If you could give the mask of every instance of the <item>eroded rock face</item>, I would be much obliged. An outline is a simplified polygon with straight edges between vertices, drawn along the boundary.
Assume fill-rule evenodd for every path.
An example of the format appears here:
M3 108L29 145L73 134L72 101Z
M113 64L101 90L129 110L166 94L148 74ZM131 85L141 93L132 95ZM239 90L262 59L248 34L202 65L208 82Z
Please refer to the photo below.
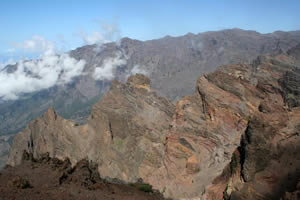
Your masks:
M288 174L297 174L299 169L298 161L293 161L296 160L299 141L299 111L298 104L291 105L286 97L287 92L291 91L298 95L299 82L288 77L298 77L298 70L296 60L283 54L275 57L260 57L250 65L241 64L221 67L214 73L207 74L199 78L194 95L185 97L174 105L164 98L158 97L151 89L149 79L142 75L131 76L125 85L115 81L110 90L93 108L87 124L79 126L58 116L51 108L43 117L31 122L28 127L16 136L10 156L9 165L18 165L21 161L20 153L24 150L33 153L34 157L38 157L44 153L49 152L49 156L63 159L68 157L73 165L84 158L97 163L100 176L109 179L116 178L126 182L135 182L141 179L160 191L167 197L171 197L175 199L242 199L250 193L255 200L259 195L268 198L273 191L281 191L277 194L283 196L294 196L298 178L293 178L291 182ZM287 186L279 185L282 180Z
M239 167L240 175L239 179L233 178L232 185L235 185L235 188L231 188L228 194L230 194L230 199L259 199L263 197L267 199L296 199L287 193L299 192L299 189L297 185L300 179L300 160L299 156L300 142L299 127L300 112L299 108L288 113L287 118L283 118L280 122L271 119L267 120L261 116L257 116L249 122L247 130L243 137L240 150L241 152L241 163Z
M213 199L216 195L230 200L241 199L296 199L299 192L298 184L300 176L300 162L298 154L300 146L299 128L300 122L299 108L295 105L292 106L286 98L286 85L282 85L282 81L288 73L295 77L298 72L298 68L292 66L292 60L284 56L278 56L274 58L264 58L265 60L255 65L257 72L257 81L256 89L261 92L260 101L256 111L249 115L247 128L242 135L241 143L233 155L230 163L219 178L215 179L212 185L208 187L206 192L208 199ZM299 87L299 83L293 81L293 86L287 84L288 87Z
M175 106L167 100L156 95L150 88L149 83L149 79L142 75L137 75L129 78L127 84L122 84L114 82L110 91L103 97L101 101L94 106L91 113L88 124L89 128L89 134L95 134L98 139L88 146L96 151L91 153L90 157L94 159L99 163L99 171L102 176L106 176L112 178L117 178L127 182L133 182L140 178L144 179L152 174L147 174L162 166L165 149L164 145L167 133L175 110Z
M162 165L165 149L164 145L166 137L175 107L172 103L165 99L157 96L150 88L149 83L149 79L142 75L137 75L129 78L127 84L122 84L116 81L114 82L110 91L103 97L101 101L94 106L87 125L78 126L72 122L64 119L57 115L53 109L49 109L47 113L42 117L31 122L28 127L15 137L9 161L9 165L18 165L21 161L21 155L24 150L33 153L34 157L38 157L42 154L49 152L50 156L62 159L69 158L73 165L84 157L99 163L99 171L102 177L115 178L128 182L134 182L141 178L147 177L147 172L158 168Z

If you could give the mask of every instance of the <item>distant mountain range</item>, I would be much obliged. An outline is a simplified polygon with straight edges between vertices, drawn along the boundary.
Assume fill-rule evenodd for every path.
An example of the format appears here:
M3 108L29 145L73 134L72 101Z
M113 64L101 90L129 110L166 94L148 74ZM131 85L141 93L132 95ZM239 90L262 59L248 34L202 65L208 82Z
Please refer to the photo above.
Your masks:
M199 76L205 73L214 71L219 65L238 63L248 63L259 55L266 54L276 54L284 52L300 43L300 31L284 32L280 31L268 34L263 34L253 31L247 31L239 29L230 29L221 31L207 32L196 34L190 33L180 37L172 37L168 36L157 40L141 41L125 38L116 43L109 43L101 46L93 45L84 46L69 52L70 56L78 60L84 60L86 63L82 74L74 78L72 82L62 85L56 85L50 88L31 93L27 93L17 100L0 101L0 136L4 136L8 135L12 136L25 127L28 122L45 112L50 107L54 107L58 114L68 119L72 119L78 123L85 123L90 112L92 105L96 103L110 87L114 79L125 82L128 76L137 72L145 74L151 79L151 86L159 95L164 96L175 102L182 97L193 93L196 81ZM110 77L101 77L101 69L95 79L95 72L96 68L103 68L108 62L114 68ZM8 73L15 73L17 65L8 65L2 70ZM0 157L7 155L7 145L3 145L5 150L0 151ZM6 142L12 139L1 139L0 144Z

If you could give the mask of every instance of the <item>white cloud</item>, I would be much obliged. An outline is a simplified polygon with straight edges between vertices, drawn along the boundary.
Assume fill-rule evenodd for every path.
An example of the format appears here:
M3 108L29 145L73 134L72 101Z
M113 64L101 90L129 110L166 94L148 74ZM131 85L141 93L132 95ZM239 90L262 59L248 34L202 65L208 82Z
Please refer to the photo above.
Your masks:
M0 71L0 99L5 100L16 100L24 94L34 92L52 87L56 85L60 85L69 83L73 78L82 74L85 64L85 60L77 60L64 53L60 55L57 54L56 49L54 43L43 38L39 36L34 36L32 40L25 40L22 44L18 44L18 48L33 51L39 51L43 52L39 60L21 61L17 63L17 70L12 73L8 73L5 71Z
M142 74L147 76L149 73L150 72L145 69L146 67L143 65L135 64L137 65L134 65L132 69L128 70L130 69L127 69L124 77L125 78L124 81L126 81L129 77L129 76L138 74Z
M127 62L126 57L123 56L121 52L117 52L115 56L116 57L112 57L105 59L100 67L96 67L94 73L94 79L99 80L113 80L115 76L115 72L118 67L122 67L126 65Z
M139 66L141 65L135 65L132 69L130 73L130 75L141 74L147 75L148 73L144 68L143 70L144 67Z

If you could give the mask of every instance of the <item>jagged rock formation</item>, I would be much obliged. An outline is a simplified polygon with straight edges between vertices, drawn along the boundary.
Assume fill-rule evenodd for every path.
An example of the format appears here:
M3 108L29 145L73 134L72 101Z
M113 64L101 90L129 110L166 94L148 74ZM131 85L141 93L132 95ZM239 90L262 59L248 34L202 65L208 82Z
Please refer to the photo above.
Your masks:
M0 200L22 200L26 199L35 200L53 200L59 199L70 200L80 200L84 199L99 200L163 200L164 198L157 192L149 189L148 191L143 192L146 185L139 183L132 185L128 185L120 183L110 183L100 178L96 164L85 160L81 160L72 168L69 160L59 160L56 158L50 158L48 154L41 155L39 159L34 159L32 154L25 153L23 156L23 160L22 164L14 168L10 167L4 169L0 174Z
M87 125L78 125L59 116L51 109L40 118L31 122L24 130L15 137L9 161L9 165L17 165L21 163L23 150L27 151L37 158L48 151L50 156L62 159L69 158L73 166L84 157L97 163L100 176L109 179L116 178L126 182L134 182L140 179L152 185L166 196L176 199L230 199L291 198L297 194L297 187L300 165L297 153L300 144L299 129L300 111L297 104L289 99L291 93L296 101L299 97L299 68L295 59L283 54L274 57L268 56L260 56L251 64L239 64L227 66L221 66L216 72L203 75L198 80L194 95L185 97L177 102L176 107L166 99L157 96L149 86L149 79L142 75L131 76L125 85L115 81L110 90L93 108Z
M268 34L261 34L257 32L238 29L229 29L231 30L214 31L195 34L190 33L179 37L172 37L168 36L160 39L147 41L139 41L128 38L124 38L118 43L110 43L102 46L92 45L84 46L70 52L70 56L78 60L83 59L86 63L82 74L74 79L71 83L53 87L34 93L26 94L26 98L22 98L14 101L2 101L0 98L0 135L15 134L23 129L32 120L46 112L49 107L54 107L57 113L67 119L71 119L81 123L86 123L92 107L110 87L112 82L111 80L95 80L93 76L96 68L104 65L106 59L114 59L118 54L125 64L116 67L114 74L116 79L122 82L126 80L128 75L136 72L143 71L152 80L151 87L160 95L165 96L174 101L193 93L195 83L200 75L207 72L212 72L219 66L223 64L248 63L259 55L264 54L277 54L280 52L284 52L300 43L300 31L283 32L279 31ZM13 74L16 69L16 65L9 65L4 70Z
M150 88L150 83L149 79L142 75L137 75L129 78L126 85L122 84L117 81L114 82L110 91L103 97L101 101L94 106L87 125L78 125L57 115L53 109L49 109L47 113L42 117L31 122L26 129L16 136L13 145L9 162L10 165L15 165L20 163L23 150L33 153L34 157L39 157L43 153L49 152L50 156L62 159L69 158L73 165L80 160L86 158L95 162L100 163L99 168L100 174L105 177L117 178L127 182L134 182L143 177L143 172L139 172L141 165L145 167L152 167L152 165L162 165L162 159L164 151L164 144L169 126L171 122L175 107L172 103L165 99L157 96Z

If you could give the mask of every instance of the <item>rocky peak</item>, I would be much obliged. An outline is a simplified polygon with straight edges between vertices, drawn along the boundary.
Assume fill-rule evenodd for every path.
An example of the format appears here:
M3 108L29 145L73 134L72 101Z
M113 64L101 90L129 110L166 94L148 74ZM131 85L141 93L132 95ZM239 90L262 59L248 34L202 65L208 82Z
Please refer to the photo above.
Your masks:
M127 84L138 86L142 85L147 86L149 87L150 85L150 79L144 75L142 74L135 74L137 75L133 75L128 78Z
M134 86L132 87L139 88L143 88L147 90L148 91L150 91L150 79L144 75L142 74L135 74L137 75L133 75L128 78L127 85Z
M50 107L46 113L44 113L44 118L46 118L50 121L52 121L56 120L58 115L57 114L53 107Z

